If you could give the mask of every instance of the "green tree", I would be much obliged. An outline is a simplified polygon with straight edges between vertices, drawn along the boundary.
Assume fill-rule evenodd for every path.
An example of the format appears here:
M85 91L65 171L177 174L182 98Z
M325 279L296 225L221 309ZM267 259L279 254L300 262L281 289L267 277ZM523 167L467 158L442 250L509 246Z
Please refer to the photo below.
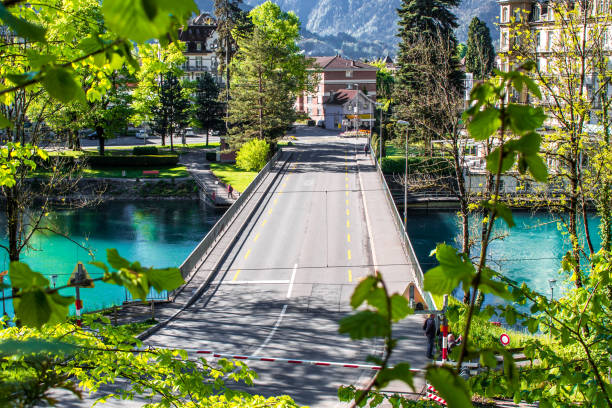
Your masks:
M415 101L423 88L429 80L422 75L422 71L431 71L421 65L423 61L422 56L423 51L416 48L426 43L428 39L436 38L443 38L450 42L448 48L457 49L457 42L453 32L457 25L456 17L449 9L458 5L460 0L425 1L419 0L403 0L398 10L399 20L399 29L397 34L400 39L397 59L399 68L395 81L395 87L394 100L396 104L394 112L397 117L412 123L416 122L422 117L427 117L433 122L439 122L445 120L422 109ZM449 58L453 69L450 74L450 82L456 89L463 89L463 75L459 67L459 61L455 52ZM424 129L415 129L413 134L425 141L430 150L430 140L440 136ZM435 62L435 51L430 49L433 58L426 58L425 61Z
M484 21L474 17L471 21L468 30L467 51L465 57L466 71L473 73L476 79L484 79L489 76L493 69L495 58L495 51L492 42L489 29Z
M278 6L268 1L252 10L249 14L255 27L252 33L238 37L239 50L232 63L233 71L229 117L231 126L229 141L233 148L239 148L241 144L253 138L258 138L274 144L296 117L293 105L296 95L307 88L310 80L307 70L309 62L300 52L296 42L299 38L299 19L292 13L282 12Z
M159 103L152 108L153 118L153 128L162 138L162 145L165 145L165 137L169 136L170 140L171 150L173 150L173 137L177 134L188 124L190 103L178 78L171 72L169 72L164 75L161 83L159 87Z
M206 147L209 143L209 135L212 130L220 130L223 124L222 116L223 114L223 106L218 100L220 90L215 80L207 71L202 77L198 78L195 84L194 103L191 113L193 122L200 128L204 130L206 135Z

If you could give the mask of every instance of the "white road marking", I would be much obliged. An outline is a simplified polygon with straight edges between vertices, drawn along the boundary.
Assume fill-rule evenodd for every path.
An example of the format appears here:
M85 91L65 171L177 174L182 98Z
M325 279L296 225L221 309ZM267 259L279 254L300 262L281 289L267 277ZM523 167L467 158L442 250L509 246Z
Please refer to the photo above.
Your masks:
M233 285L254 284L287 284L291 282L288 280L265 280L239 281L235 280L237 281L225 281L221 283L226 284Z
M291 297L291 293L292 291L295 278L298 265L297 262L294 266L291 277L289 285L287 294L287 298L289 298Z
M271 332L270 332L265 340L260 346L253 354L253 355L257 355L264 348L265 348L272 338L278 328L285 313L288 305L284 305L280 314Z

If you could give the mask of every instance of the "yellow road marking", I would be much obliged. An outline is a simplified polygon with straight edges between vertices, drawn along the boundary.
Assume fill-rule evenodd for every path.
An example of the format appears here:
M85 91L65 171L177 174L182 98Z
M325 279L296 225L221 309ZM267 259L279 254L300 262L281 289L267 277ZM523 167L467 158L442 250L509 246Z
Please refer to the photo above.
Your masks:
M347 228L350 228L350 222L348 219L346 223Z
M347 207L349 205L349 201L347 198L346 203Z
M346 215L349 216L350 214L350 212L348 208L346 211Z
M347 183L346 182L345 186L348 190L349 187L349 184Z
M349 260L351 260L352 256L351 255L351 250L349 249L347 253L348 259Z
M348 198L349 195L349 192L347 191L346 190L345 194Z
M282 186L283 188L287 186L285 185L288 183L284 182Z
M255 236L254 241L255 242L257 242L258 238L259 240L260 234L259 233Z
M345 182L346 180L348 183L349 179L347 175L345 178Z
M247 260L251 252L251 249L249 249L246 254L245 253L244 259Z
M236 273L233 279L233 281L236 281L241 271L240 268Z
M352 270L349 269L348 272L348 278L349 282L352 282Z
M272 209L269 209L268 212L269 215L273 214L272 213Z
M265 226L267 222L267 219L264 219L262 222L262 226Z
M351 242L351 237L349 233L347 236L347 242L351 243L349 242Z
M277 197L274 201L275 206L278 202L278 198Z

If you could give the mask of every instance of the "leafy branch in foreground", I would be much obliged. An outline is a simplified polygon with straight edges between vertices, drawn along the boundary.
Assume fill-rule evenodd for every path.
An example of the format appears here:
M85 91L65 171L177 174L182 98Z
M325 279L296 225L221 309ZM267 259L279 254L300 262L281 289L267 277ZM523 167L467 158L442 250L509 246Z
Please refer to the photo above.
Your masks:
M13 299L16 317L23 325L40 328L45 324L55 324L65 321L69 311L69 306L75 302L75 297L59 295L59 290L63 288L50 288L50 281L40 273L31 270L27 264L19 262L11 262L9 269L9 278L15 294L4 299ZM104 262L94 261L89 263L104 270L104 276L95 280L125 287L134 297L145 301L151 287L159 292L174 290L184 283L180 270L176 268L157 269L144 267L138 262L131 262L121 257L115 249L107 249L107 260L112 270Z

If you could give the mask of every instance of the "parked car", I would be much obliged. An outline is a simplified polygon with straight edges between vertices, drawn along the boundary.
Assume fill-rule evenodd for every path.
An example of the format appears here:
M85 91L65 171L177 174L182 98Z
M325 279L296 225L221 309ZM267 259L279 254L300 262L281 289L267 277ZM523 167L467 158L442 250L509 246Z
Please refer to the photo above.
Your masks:
M196 135L193 129L191 128L186 128L185 131L185 136L188 137L195 137Z
M324 120L321 120L317 121L317 127L325 128L325 122Z
M97 138L97 134L96 131L89 129L79 130L79 136L80 138L95 139Z
M145 130L139 129L141 130L137 130L135 137L141 139L145 139L149 137L150 137Z

